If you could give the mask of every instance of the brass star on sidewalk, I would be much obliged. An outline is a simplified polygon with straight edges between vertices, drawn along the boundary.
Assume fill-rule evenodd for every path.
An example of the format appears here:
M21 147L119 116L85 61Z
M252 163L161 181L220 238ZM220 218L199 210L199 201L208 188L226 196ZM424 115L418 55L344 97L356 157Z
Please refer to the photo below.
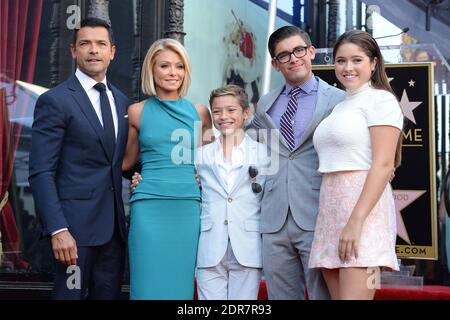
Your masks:
M403 112L403 115L415 124L416 124L416 121L414 116L413 111L416 108L421 104L422 104L422 101L413 101L415 102L410 101L407 95L406 90L404 90L402 96L400 103L401 108Z
M393 193L395 201L396 216L397 230L397 235L402 239L409 244L411 244L408 233L406 228L400 211L408 206L426 192L422 190L393 190Z

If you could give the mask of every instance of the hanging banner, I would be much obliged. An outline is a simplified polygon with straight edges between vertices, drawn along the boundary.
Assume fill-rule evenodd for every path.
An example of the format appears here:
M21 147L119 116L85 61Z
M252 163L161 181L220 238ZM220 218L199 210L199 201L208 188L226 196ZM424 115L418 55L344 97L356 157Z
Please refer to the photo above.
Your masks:
M386 64L386 71L391 85L400 103L405 119L403 134L402 164L396 171L392 184L396 210L397 232L397 241L396 250L399 258L429 259L437 260L437 224L435 154L435 119L433 101L433 65L430 61L426 63ZM342 88L335 75L333 66L313 66L314 74L330 84Z

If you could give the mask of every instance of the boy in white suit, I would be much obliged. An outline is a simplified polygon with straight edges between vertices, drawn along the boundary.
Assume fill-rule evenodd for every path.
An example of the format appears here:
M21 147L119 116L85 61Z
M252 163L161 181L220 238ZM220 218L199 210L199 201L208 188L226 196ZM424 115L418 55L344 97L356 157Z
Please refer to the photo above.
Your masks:
M196 153L196 166L202 189L201 220L201 231L197 259L197 276L198 298L202 300L257 300L262 270L262 264L260 224L260 204L264 189L265 178L261 173L261 169L270 165L265 146L255 141L244 133L244 123L249 115L249 103L245 90L235 85L230 85L213 90L210 97L210 104L215 128L220 131L220 137L213 143L201 147Z

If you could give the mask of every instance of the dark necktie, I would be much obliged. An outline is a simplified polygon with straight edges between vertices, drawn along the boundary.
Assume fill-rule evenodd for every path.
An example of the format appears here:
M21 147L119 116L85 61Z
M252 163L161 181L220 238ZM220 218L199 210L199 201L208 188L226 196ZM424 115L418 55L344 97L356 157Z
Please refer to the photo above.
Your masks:
M280 129L281 133L285 139L289 147L289 150L292 151L295 147L295 140L293 124L295 115L297 110L297 97L300 92L301 88L293 88L291 91L291 97L288 103L287 109L280 119Z
M104 134L105 139L104 139L108 154L112 157L114 153L115 143L115 130L114 125L111 108L108 97L106 92L106 88L105 84L101 83L97 83L94 87L96 90L100 92L100 102L102 117L103 124Z

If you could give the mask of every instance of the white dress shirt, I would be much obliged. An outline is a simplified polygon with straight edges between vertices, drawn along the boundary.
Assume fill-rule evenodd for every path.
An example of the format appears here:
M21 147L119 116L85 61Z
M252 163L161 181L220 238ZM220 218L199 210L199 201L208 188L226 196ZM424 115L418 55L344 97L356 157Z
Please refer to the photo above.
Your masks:
M227 187L227 191L230 192L234 184L237 179L239 172L244 162L245 158L245 153L243 140L238 146L233 146L230 158L224 158L223 147L221 139L219 137L217 144L217 150L215 154L215 158L218 168L219 173L221 178L225 183Z
M101 124L103 125L101 109L100 104L100 92L95 89L94 87L98 82L87 75L81 71L82 70L77 69L75 75L81 84L83 88L88 96ZM115 102L113 96L112 91L108 87L106 77L101 82L106 85L106 90L108 98L110 103L111 109L114 125L116 138L117 138L118 126L118 120Z

